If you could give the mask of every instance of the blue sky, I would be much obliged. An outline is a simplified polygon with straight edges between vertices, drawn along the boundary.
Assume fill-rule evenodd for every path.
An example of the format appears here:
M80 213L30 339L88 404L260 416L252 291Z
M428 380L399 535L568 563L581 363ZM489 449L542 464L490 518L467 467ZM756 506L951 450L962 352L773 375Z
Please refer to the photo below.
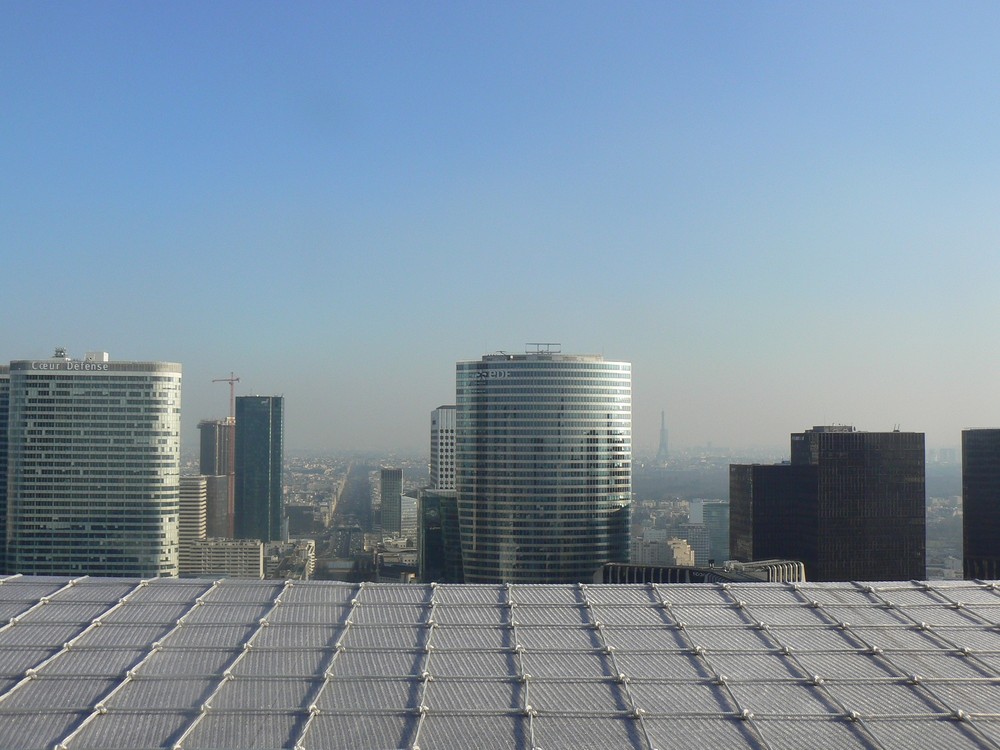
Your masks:
M789 432L825 422L926 431L929 446L957 446L961 428L1000 425L996 325L1000 317L1000 5L988 2L544 3L13 2L0 5L0 294L7 312L0 334L2 359L48 356L54 347L184 363L184 443L191 446L198 419L225 415L228 387L210 381L236 371L242 393L284 393L287 400L286 442L290 447L426 449L429 410L454 398L454 362L543 340L633 363L635 445L654 449L663 408L676 445L786 445Z

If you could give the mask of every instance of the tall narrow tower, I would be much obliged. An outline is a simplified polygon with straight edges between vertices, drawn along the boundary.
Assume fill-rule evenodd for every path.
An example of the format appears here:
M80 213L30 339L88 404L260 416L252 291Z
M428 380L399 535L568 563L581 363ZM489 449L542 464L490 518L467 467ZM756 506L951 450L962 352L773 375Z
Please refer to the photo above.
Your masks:
M234 502L235 492L234 469L235 443L235 418L231 416L221 420L201 420L198 425L200 433L200 474L209 477L207 502L208 524L208 537L234 537Z
M452 405L443 405L434 410L431 415L430 472L430 485L432 489L447 490L453 490L455 486L455 429L456 407Z
M0 365L0 573L7 573L6 539L7 535L7 491L8 433L9 401L10 382L9 367L5 365Z
M661 411L661 423L659 439L659 446L656 458L656 463L662 466L668 461L668 432L665 421L665 411Z
M235 399L236 424L235 457L235 495L234 522L236 538L259 539L264 542L281 540L284 511L282 470L283 460L283 396L242 396Z
M401 500L403 483L402 478L402 469L383 467L380 473L381 519L382 535L399 534L402 529L402 513Z

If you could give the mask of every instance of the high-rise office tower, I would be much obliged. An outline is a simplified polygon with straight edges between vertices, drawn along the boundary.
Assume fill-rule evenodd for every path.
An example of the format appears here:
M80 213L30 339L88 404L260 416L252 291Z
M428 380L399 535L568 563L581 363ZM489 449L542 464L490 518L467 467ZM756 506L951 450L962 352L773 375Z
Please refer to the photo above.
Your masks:
M419 577L422 582L463 583L462 560L456 494L454 490L438 490L429 488L421 490L418 505L418 553Z
M199 471L202 475L213 476L229 474L233 453L232 448L235 430L235 421L227 418L219 420L203 420L198 423L198 427L200 434L200 462Z
M13 361L10 366L10 391L7 518L8 566L10 572L32 574L148 577L178 574L178 531L181 365L171 363L111 361L105 352L91 352L81 361L68 358L62 349L52 359Z
M976 429L962 431L963 574L966 579L1000 579L1000 429Z
M235 418L227 418L219 420L203 420L197 425L200 432L200 474L214 478L209 482L207 499L209 523L209 537L232 537L234 533L235 483L234 473L235 451Z
M524 354L488 354L478 361L457 362L456 485L465 582L559 583L589 581L605 562L627 562L631 482L631 364L605 361L600 356L563 354L546 345L538 345L538 350Z
M848 426L817 427L791 436L791 463L774 465L731 465L730 470L730 554L741 561L777 558L801 560L810 579L822 581L923 579L925 568L925 493L924 434L903 432L859 432Z
M432 411L431 416L430 482L431 489L450 490L455 489L455 429L456 407L452 405L443 405Z
M708 531L709 539L709 557L703 562L707 563L714 561L715 565L720 565L729 558L729 500L701 500L703 522Z
M9 366L0 364L0 574L7 572L6 540L7 520L7 493L8 429L10 380L9 375Z
M381 522L382 535L399 534L402 528L401 506L402 486L402 469L394 468L382 468L380 474Z
M258 539L264 542L281 540L283 516L283 396L240 396L235 399L236 422L234 524L236 539Z
M215 538L232 538L234 533L233 518L229 498L232 493L231 488L234 484L232 476L223 475L221 476L206 476L207 491L206 508L207 536Z

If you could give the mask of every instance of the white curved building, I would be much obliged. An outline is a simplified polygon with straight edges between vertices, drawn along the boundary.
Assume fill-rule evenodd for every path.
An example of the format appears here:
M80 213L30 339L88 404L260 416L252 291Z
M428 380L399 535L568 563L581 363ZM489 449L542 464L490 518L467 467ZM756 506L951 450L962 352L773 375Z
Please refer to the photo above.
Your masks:
M627 562L631 485L631 365L626 362L610 362L597 355L575 355L541 351L522 354L492 354L478 361L457 362L456 485L465 582L471 583L561 583L593 580L594 572L606 562Z
M103 352L89 353L84 360L72 360L59 349L53 359L10 362L9 475L6 523L8 572L39 575L174 576L178 574L178 544L181 365L172 363L113 361Z

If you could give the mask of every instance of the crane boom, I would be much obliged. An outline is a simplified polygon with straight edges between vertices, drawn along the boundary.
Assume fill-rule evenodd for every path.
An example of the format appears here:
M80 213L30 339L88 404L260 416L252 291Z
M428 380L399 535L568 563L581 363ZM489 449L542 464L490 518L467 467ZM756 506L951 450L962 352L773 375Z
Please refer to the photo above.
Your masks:
M235 384L241 381L232 371L229 378L223 378L213 379L212 382L228 382L230 385L230 406L229 417L233 419L235 418Z

